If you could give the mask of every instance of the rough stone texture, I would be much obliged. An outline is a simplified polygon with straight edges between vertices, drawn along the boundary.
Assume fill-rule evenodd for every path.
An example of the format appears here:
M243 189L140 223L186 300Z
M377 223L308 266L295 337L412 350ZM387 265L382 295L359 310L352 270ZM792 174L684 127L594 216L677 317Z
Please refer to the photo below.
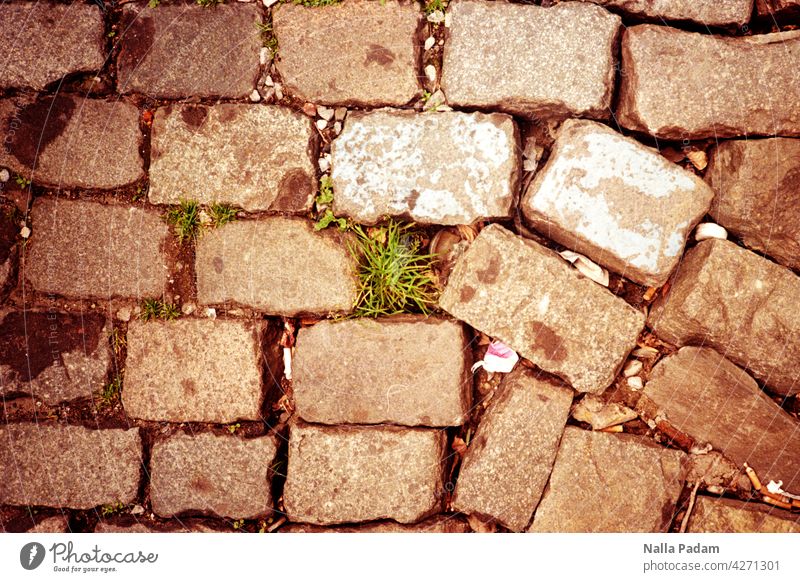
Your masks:
M116 296L125 297L157 297L163 294L167 283L168 269L162 251L169 235L168 226L155 211L117 205L105 205L93 202L60 200L49 198L37 198L33 206L31 217L33 234L31 239L26 262L19 270L37 291L68 296L108 298Z
M6 166L38 185L50 185L66 188L86 188L109 189L124 186L144 177L144 164L140 149L142 138L139 125L139 111L133 104L118 100L107 101L60 94L36 99L23 96L0 101L0 127L6 137L0 151L0 166Z
M687 533L800 533L800 515L791 513L768 505L755 502L747 503L732 499L698 496L687 528Z
M301 99L316 103L375 107L383 105L405 105L419 95L418 70L418 53L421 42L417 34L422 14L416 2L388 0L382 3L363 0L348 0L340 4L318 8L310 8L289 4L276 5L272 10L273 28L280 47L280 57L275 63L284 83L285 91Z
M505 114L446 112L424 115L415 112L386 110L363 114L350 114L344 132L332 143L332 177L335 191L334 212L350 216L361 222L375 223L384 215L408 215L416 222L446 224L468 224L482 218L509 216L514 202L519 166L517 130L513 119Z
M706 179L715 191L716 196L710 212L716 221L741 239L749 247L768 254L784 265L794 268L800 268L800 139L775 138L771 139L723 141L713 149L706 175Z
M168 322L157 321L149 322L131 321L127 337L128 348L125 382L122 396L125 410L131 417L151 420L211 422L223 424L239 420L261 420L260 409L262 400L261 369L262 356L260 344L264 323L250 320L227 320L188 319Z
M721 240L706 240L687 252L667 295L660 298L651 310L648 325L663 339L679 346L700 343L717 349L733 362L743 367L777 393L788 395L800 392L796 362L800 356L800 340L797 333L800 328L800 313L797 309L797 298L800 294L800 279L789 270L727 241Z
M284 493L286 512L290 521L320 525L390 519L403 523L416 522L440 509L442 490L442 459L446 438L444 431L427 429L402 429L390 427L328 427L308 425L295 425L290 428L288 470Z
M749 479L742 468L738 466L717 451L712 450L701 454L697 452L689 455L689 468L686 479L690 483L700 483L701 488L718 487L729 489L738 489L744 491L750 491L752 487Z
M602 392L612 381L644 325L644 315L607 290L581 275L554 252L532 241L515 235L497 224L484 228L456 265L438 303L443 309L477 329L504 342L543 369L560 377L580 392Z
M800 10L800 0L755 0L755 3L757 11L760 16L781 16L796 15Z
M670 424L700 443L709 443L739 466L747 463L754 468L764 483L782 480L787 491L800 490L800 423L785 412L761 391L756 382L744 372L715 351L707 348L685 347L659 362L652 371L643 393L656 409L665 415ZM643 398L639 403L640 408L646 405Z
M548 162L528 188L522 202L523 213L532 226L550 238L591 258L637 283L661 287L679 261L688 235L706 213L713 197L713 191L699 178L634 140L624 137L606 126L593 121L567 120L562 124Z
M142 447L138 429L124 430L117 429L91 430L77 426L46 426L39 423L4 424L0 429L0 474L4 475L0 483L0 504L19 505L41 505L64 508L89 509L103 504L120 502L126 504L135 499L139 485Z
M625 29L622 42L622 79L617 117L620 124L629 129L650 133L660 138L680 140L712 137L716 139L746 134L767 135L800 135L800 78L795 73L795 64L800 58L800 33L794 31L740 38L723 38L653 25L642 25ZM676 90L675 79L679 79L680 90Z
M569 2L548 8L499 2L484 2L472 0L456 0L447 7L452 20L444 50L442 87L451 105L499 109L520 115L548 117L573 114L585 117L609 118L615 74L613 54L621 19L599 7L583 3Z
M0 205L0 243L0 299L11 289L14 283L14 266L17 262L17 243L18 239L19 225L14 221L11 209ZM0 184L0 194L2 191L4 185Z
M12 87L29 87L39 91L70 73L99 71L105 60L105 38L103 16L96 5L78 3L66 4L56 4L48 2L7 2L0 5L0 37L3 47L3 58L0 70L0 89Z
M632 16L650 18L656 20L692 21L709 26L720 26L743 25L749 21L753 5L753 0L730 0L706 2L699 2L695 0L584 0L610 8L618 9Z
M402 524L391 521L383 521L348 527L328 527L306 524L289 524L279 529L279 533L467 533L471 531L467 522L461 516L453 516L442 515L432 517L416 524Z
M293 363L293 391L297 414L306 421L328 424L367 424L388 423L431 426L456 426L464 423L470 411L472 384L470 369L472 359L465 330L460 323L442 319L411 316L378 319L359 319L335 323L324 321L299 331Z
M68 521L65 516L54 516L43 519L26 532L28 533L70 533L71 531L69 527Z
M238 206L249 211L269 210L302 211L310 208L316 187L315 168L309 155L312 125L309 119L287 108L272 106L236 104L220 104L210 107L199 105L181 105L159 108L155 114L152 137L149 200L157 204L178 204L182 198L193 198L202 204L222 202Z
M119 37L121 46L117 62L119 92L124 93L142 93L153 97L180 98L191 96L241 98L248 96L254 88L259 70L259 53L263 43L256 23L262 23L258 5L234 3L215 6L211 9L191 4L162 4L155 8L149 8L146 4L126 5L123 10Z
M95 526L94 533L225 533L235 531L229 528L223 530L206 524L196 519L184 518L178 520L178 525L171 523L167 524L151 523L147 520L138 521L125 516L115 518L111 521L101 521Z
M17 392L29 392L51 406L80 397L89 397L103 386L110 361L108 334L110 330L104 315L97 313L69 313L33 311L23 312L0 309L0 337L4 338L0 344L0 394L5 395Z
M231 518L243 518L250 519L264 516L272 512L272 499L268 472L277 451L277 445L272 435L247 440L231 435L198 434L194 436L182 432L154 444L151 459L151 496L153 511L159 516L168 517L190 511L208 513Z
M665 532L672 521L676 502L683 486L685 471L685 456L682 452L661 447L648 438L588 431L568 426L564 433L548 487L536 511L530 532Z
M494 519L512 531L522 531L526 528L539 501L550 474L572 401L573 391L567 387L545 379L541 379L531 370L519 365L515 371L506 376L486 411L463 459L453 501L453 508L458 511Z
M257 221L239 221L207 234L198 241L196 261L198 300L205 304L224 304L233 302L276 314L293 315L304 313L351 312L356 296L355 265L338 232L331 231L315 233L309 221L280 218L268 218Z

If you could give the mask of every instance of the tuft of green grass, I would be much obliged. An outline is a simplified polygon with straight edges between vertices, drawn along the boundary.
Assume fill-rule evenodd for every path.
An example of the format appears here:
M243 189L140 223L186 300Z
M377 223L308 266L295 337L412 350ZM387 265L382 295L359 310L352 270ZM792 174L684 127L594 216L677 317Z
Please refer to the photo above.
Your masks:
M198 202L193 200L181 200L179 206L168 210L165 216L166 221L173 226L176 235L181 243L196 238L201 225L200 216L200 207Z
M111 331L109 335L109 340L112 350L115 355L119 355L123 348L126 347L126 338L122 331L119 327L114 326Z
M413 312L429 313L435 304L438 293L433 279L431 262L437 255L420 252L421 236L413 231L413 225L405 225L391 220L384 226L366 233L361 226L355 225L352 229L356 235L356 243L349 242L349 250L358 263L359 288L354 310L354 317L375 317Z
M100 507L102 517L108 517L117 513L125 509L125 505L119 501L118 502L105 504Z
M214 228L220 227L228 223L235 221L237 217L237 211L232 207L226 204L220 203L214 203L209 206L208 213L211 219L211 226Z
M429 15L437 11L445 11L447 4L446 0L426 0L425 7L425 14Z
M216 6L224 3L224 0L194 0L197 5L205 7Z
M161 299L143 299L141 306L141 311L138 317L144 321L149 321L154 319L173 320L180 316L180 311L176 305L167 302Z
M122 386L122 377L118 375L102 389L99 394L99 400L102 406L112 406L120 397Z
M277 38L274 34L272 24L270 23L255 23L260 32L263 46L269 49L273 58L276 57L279 51L279 46Z

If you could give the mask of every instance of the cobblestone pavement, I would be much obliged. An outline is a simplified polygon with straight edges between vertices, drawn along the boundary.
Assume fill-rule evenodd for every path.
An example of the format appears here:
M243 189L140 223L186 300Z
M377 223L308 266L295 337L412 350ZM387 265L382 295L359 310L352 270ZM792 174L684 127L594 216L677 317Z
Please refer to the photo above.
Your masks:
M54 3L11 0L0 4L0 394L0 525L4 531L470 532L800 531L800 475L800 75L800 0L572 0L511 3L499 0L185 1ZM398 222L399 250L419 253L428 296L401 314L368 317L363 244L387 245ZM513 370L493 368L504 344L521 357ZM785 493L756 489L747 467Z

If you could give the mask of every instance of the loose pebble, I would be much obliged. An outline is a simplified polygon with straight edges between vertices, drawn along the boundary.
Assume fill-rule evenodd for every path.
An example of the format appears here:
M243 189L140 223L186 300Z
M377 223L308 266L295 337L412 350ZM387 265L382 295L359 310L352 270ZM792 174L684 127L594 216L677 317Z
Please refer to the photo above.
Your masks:
M4 169L0 170L0 182L7 182L10 178L10 174L8 170L4 168Z
M269 48L265 47L260 49L259 57L260 65L264 65L268 63L271 57L271 52Z
M117 311L116 315L117 319L122 321L127 322L131 319L131 307L122 307Z
M326 154L319 158L319 168L322 173L326 173L330 168L330 154Z
M20 236L25 239L29 238L31 233L31 229L29 227L25 226L20 230Z
M727 240L727 232L725 228L715 223L707 223L702 223L698 225L695 231L695 239L698 241L709 239L718 239Z
M642 378L638 376L627 377L627 383L630 388L635 391L642 390L644 386Z
M282 90L282 86L280 84L276 83L274 86L275 94L278 99L283 99L284 95Z
M250 98L251 102L257 103L261 100L261 96L259 92L257 92L259 91L254 89L250 94Z
M274 86L274 82L271 76L267 76L265 79L264 84L269 87L273 87Z
M345 107L338 107L335 111L335 119L338 121L343 121L345 118L347 114L347 108Z
M317 112L317 109L315 104L309 102L303 103L302 109L305 114L312 117L316 116Z
M334 117L335 109L322 106L317 106L317 113L323 120L329 121Z
M193 303L186 303L182 305L181 310L184 315L190 315L195 312L197 306Z
M637 360L630 360L625 366L623 372L626 377L630 377L635 376L641 372L643 368L641 361Z
M655 348L647 346L643 347L640 347L634 350L631 354L635 357L642 358L653 358L657 356L660 352Z
M216 309L214 308L206 308L204 311L205 316L209 318L214 319L216 318Z
M686 156L690 161L693 165L693 166L699 170L703 170L707 167L708 163L708 159L707 154L703 151L699 150L697 151L693 151L687 152Z
M327 128L328 122L324 119L318 119L316 122L316 127L321 131Z
M341 131L342 129L342 125L341 122L337 121L334 124L334 131L337 136Z
M430 82L435 82L437 77L437 73L436 69L434 65L429 64L425 67L424 71L427 78Z
M268 8L276 4L280 0L262 0L264 6Z
M440 10L436 10L427 16L427 21L435 24L439 24L445 21L445 16L444 12Z
M433 36L429 36L426 40L424 44L424 50L427 51L431 49L434 45L435 43L435 39Z

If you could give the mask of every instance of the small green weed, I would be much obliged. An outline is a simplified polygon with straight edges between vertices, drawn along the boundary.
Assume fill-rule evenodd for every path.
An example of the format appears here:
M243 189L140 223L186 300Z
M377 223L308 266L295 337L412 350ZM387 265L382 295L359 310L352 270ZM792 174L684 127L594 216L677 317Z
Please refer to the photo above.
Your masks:
M141 311L138 318L144 321L149 321L154 319L173 320L179 317L180 311L177 306L160 299L143 299L141 306Z
M234 530L239 530L243 528L244 528L245 523L243 519L239 519L234 521L232 525Z
M349 228L349 224L348 220L344 218L336 217L331 210L328 208L323 216L317 220L313 227L315 231L323 230L332 224L336 224L340 231L345 231Z
M234 434L240 427L241 429L241 424L239 423L235 423L227 426L228 429L231 434Z
M425 9L425 13L429 15L437 11L445 11L447 4L446 0L426 0Z
M224 0L194 0L197 5L205 7L216 6L224 3Z
M151 8L155 8L159 6L160 4L160 0L149 0L148 5Z
M15 176L15 181L18 186L23 189L28 189L31 185L32 184L31 180L27 179L20 175Z
M102 406L112 406L119 398L122 387L122 377L118 375L102 389L99 394L99 400Z
M220 227L228 223L235 221L237 217L237 211L229 205L221 203L214 203L209 206L208 213L211 219L211 226L214 228Z
M356 242L349 244L350 252L358 262L359 291L354 308L354 317L376 317L417 311L427 315L435 304L438 293L433 279L431 262L435 255L420 253L421 236L412 230L412 225L406 225L390 220L387 225L367 232L357 225L351 228L357 236Z
M166 221L173 226L176 235L181 243L196 238L201 224L200 217L200 207L198 202L193 200L181 200L178 207L168 210L165 216Z
M100 508L102 517L108 517L124 510L126 505L119 501L115 503L104 504Z
M340 231L344 231L348 229L350 224L347 219L336 217L330 208L326 208L324 214L320 216L314 226L315 231L323 230L333 224L337 225ZM332 203L334 199L333 182L329 176L323 176L320 180L319 194L315 198L318 207L328 205Z
M323 176L320 180L320 187L318 196L316 198L316 203L319 205L323 205L332 203L334 198L333 185L332 179L328 176Z

